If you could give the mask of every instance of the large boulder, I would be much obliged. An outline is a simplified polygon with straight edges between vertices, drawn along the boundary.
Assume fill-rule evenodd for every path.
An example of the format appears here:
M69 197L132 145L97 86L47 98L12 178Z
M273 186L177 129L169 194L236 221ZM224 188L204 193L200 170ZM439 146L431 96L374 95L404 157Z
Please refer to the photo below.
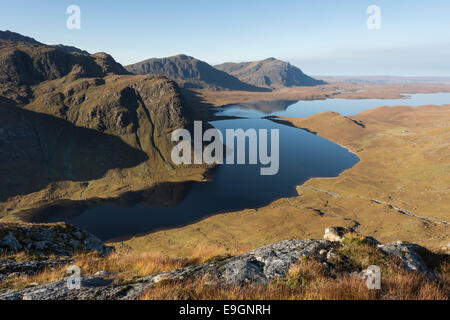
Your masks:
M326 229L323 238L324 240L334 242L342 242L346 234L350 233L352 231L348 228L344 227L330 227Z
M427 273L428 271L427 265L425 263L419 252L423 252L427 249L416 244L406 243L400 241L396 241L398 242L388 244L378 245L378 248L383 252L389 255L394 256L399 259L402 263L403 268L408 271L416 271L422 273Z

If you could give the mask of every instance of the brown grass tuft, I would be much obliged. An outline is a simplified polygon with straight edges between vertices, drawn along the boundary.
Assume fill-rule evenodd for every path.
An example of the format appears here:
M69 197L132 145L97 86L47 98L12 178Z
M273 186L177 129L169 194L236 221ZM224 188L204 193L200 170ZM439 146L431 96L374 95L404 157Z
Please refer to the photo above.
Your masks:
M170 258L161 254L153 253L135 253L131 252L125 253L114 253L106 257L103 257L97 254L84 254L75 256L73 264L80 267L84 276L92 276L97 272L102 270L108 272L117 281L130 281L136 278L188 266L197 263L197 260L181 259ZM42 284L60 280L66 276L67 265L53 269L46 269L38 273L31 275L19 275L8 278L0 283L0 288L22 289L27 287L36 282Z

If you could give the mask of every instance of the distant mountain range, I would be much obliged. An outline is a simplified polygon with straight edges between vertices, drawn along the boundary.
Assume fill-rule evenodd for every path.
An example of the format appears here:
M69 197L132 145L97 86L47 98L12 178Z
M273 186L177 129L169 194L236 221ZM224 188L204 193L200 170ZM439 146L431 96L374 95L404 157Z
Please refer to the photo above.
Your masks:
M411 84L420 83L441 84L445 84L450 83L450 77L440 76L430 77L432 76L418 76L414 77L410 76L360 76L315 76L319 79L329 82L344 82L362 84Z
M267 91L275 88L299 86L312 86L326 84L321 80L317 80L304 74L300 69L287 62L271 58L260 61L236 63L226 63L219 65L213 67L205 62L185 55L179 55L165 58L156 58L150 59L124 67L130 72L136 74L159 74L175 80L183 87L187 88L208 89L220 90L225 89L231 90L254 91Z
M140 75L145 74L156 74L163 75L178 82L183 88L210 89L217 90L226 89L231 90L254 91L268 91L266 89L242 82L233 76L217 69L205 62L186 55L177 55L172 57L162 58L155 58L136 63L125 67L129 72Z
M325 84L325 82L321 80L317 80L305 74L298 68L287 62L273 58L269 58L264 60L251 62L232 63L230 62L214 66L217 69L226 72L234 76L243 82L257 86L274 88L300 86L312 86Z

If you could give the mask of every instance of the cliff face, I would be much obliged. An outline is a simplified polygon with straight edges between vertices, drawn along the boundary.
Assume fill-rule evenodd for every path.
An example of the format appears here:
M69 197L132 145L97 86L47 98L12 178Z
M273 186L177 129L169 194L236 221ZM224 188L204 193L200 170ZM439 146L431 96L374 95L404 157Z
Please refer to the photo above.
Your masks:
M176 167L171 164L170 153L174 144L169 140L173 129L188 127L192 120L192 112L184 103L177 84L161 76L132 76L109 55L102 53L92 55L56 49L48 46L23 42L0 40L0 151L0 191L0 215L11 212L62 199L88 199L93 196L106 197L116 196L124 192L147 188L158 182L183 180L185 174L193 175L185 168Z
M298 68L286 62L272 58L269 58L264 60L252 62L232 63L225 63L214 67L217 69L226 72L236 77L243 82L257 86L272 87L272 88L281 87L304 86L312 86L325 84L325 81L317 80L306 75Z
M232 90L258 91L264 90L243 82L225 72L216 69L205 62L185 55L178 55L172 57L157 59L150 59L125 67L130 72L136 74L159 74L175 80L181 85L186 88L210 89L219 90L227 89Z

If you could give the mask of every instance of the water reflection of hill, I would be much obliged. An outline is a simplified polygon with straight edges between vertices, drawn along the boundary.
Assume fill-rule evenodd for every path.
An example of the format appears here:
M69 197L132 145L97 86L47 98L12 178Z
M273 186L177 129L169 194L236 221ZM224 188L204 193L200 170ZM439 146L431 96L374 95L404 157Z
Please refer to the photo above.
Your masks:
M271 113L277 111L282 111L286 110L289 106L294 104L298 101L296 100L278 100L274 101L268 101L252 102L248 102L236 104L236 106L240 107L240 108L258 111L265 113Z
M34 210L29 210L21 212L18 216L25 221L37 223L48 222L55 222L70 219L79 216L88 209L103 206L112 206L122 208L130 208L138 205L168 207L175 206L185 198L189 191L191 186L195 182L182 182L178 183L162 183L148 189L134 192L128 192L116 198L105 198L107 199L96 198L87 200L73 201L74 200L60 201L59 203Z

